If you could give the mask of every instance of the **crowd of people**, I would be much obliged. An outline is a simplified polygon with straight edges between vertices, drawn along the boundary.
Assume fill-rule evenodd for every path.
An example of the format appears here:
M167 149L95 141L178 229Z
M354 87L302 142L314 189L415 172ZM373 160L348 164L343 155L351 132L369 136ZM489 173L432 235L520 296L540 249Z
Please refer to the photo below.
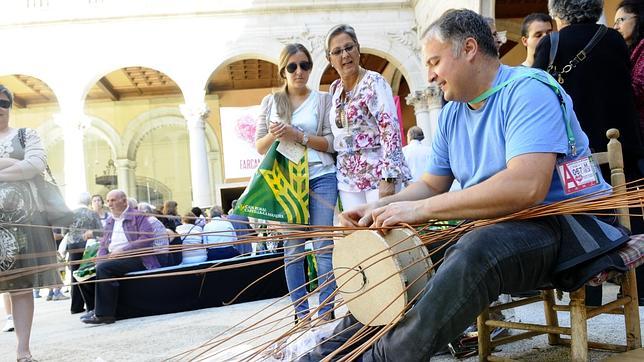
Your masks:
M304 146L308 162L310 226L333 226L336 207L341 207L340 225L382 227L425 222L431 219L452 220L502 217L538 204L556 202L610 188L600 170L596 170L589 154L605 149L607 128L620 129L628 180L640 179L643 172L644 92L643 0L623 0L618 7L613 30L597 23L603 10L603 1L548 1L550 14L527 15L520 32L528 55L520 67L502 65L498 55L505 36L496 30L494 22L468 10L449 10L433 23L422 36L422 58L428 70L428 81L438 84L446 102L430 147L420 127L409 128L405 147L391 87L381 74L362 68L360 43L355 30L345 23L329 29L324 43L327 60L340 76L325 93L306 86L314 63L307 47L297 43L286 45L279 56L278 73L285 85L262 100L256 130L255 147L263 155L277 141ZM469 232L446 251L445 258L414 308L392 329L363 354L363 360L425 360L466 328L486 306L504 293L525 292L553 284L552 271L563 263L560 256L583 233L603 245L623 242L627 236L612 220L575 214L569 218L552 217L499 223ZM231 244L248 234L247 217L225 213L218 205L205 212L198 207L179 216L177 202L166 201L161 210L130 198L120 189L106 194L107 212L101 196L82 195L68 234L69 261L81 260L87 239L100 240L95 280L119 277L133 271L231 258L251 253L249 244ZM46 156L37 132L27 129L25 146L20 146L17 130L8 125L13 98L10 91L0 85L0 155L0 204L8 207L12 192L26 200L16 210L2 209L0 221L45 226L48 222L31 206L37 202L24 184L46 168ZM30 289L60 285L60 275L53 269L0 284L0 290L30 290L11 293L10 306L18 339L17 360L30 361L29 337L34 306ZM91 325L115 322L118 282L75 284L71 291L71 313L84 313L80 321ZM311 318L305 288L304 239L284 238L285 278L295 306L295 324ZM319 278L319 319L333 319L332 239L311 239ZM1 240L19 245L19 253L45 253L56 244L48 228L17 227ZM343 318L332 338L302 359L320 361L362 326L351 316ZM586 165L595 178L580 191L571 189L556 169L573 163ZM50 257L18 259L8 269L55 263ZM126 257L130 250L153 247L158 254ZM633 232L642 233L642 218L633 217ZM168 252L172 245L184 245L178 252ZM460 190L449 192L456 180ZM592 292L587 303L596 303Z

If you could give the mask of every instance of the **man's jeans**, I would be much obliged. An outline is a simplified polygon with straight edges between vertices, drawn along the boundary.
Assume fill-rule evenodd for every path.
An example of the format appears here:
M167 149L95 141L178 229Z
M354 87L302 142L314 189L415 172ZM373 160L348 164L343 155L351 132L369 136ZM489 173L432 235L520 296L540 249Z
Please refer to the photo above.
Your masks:
M332 226L335 207L337 199L337 181L335 173L323 175L311 180L309 184L310 190L309 201L310 225ZM304 255L296 256L305 252L304 245L305 239L284 241L285 264L285 272L288 288L291 293L291 300L295 302L307 294L305 287ZM332 268L332 250L325 250L323 254L315 254L317 263L318 283L321 286L333 277ZM319 300L320 304L335 291L335 282L331 282L327 286L320 288ZM307 315L309 307L305 297L296 307L297 317L302 318ZM332 240L313 240L314 250L333 245ZM333 304L331 300L319 310L319 316L333 308Z
M554 218L543 218L534 220L503 222L468 232L453 246L448 249L444 261L430 280L424 293L420 299L391 330L362 355L362 361L425 361L459 334L477 318L478 314L502 293L525 291L549 285L552 271L556 264L561 235L559 226ZM345 333L325 343L301 360L317 361L337 348L362 326L352 318L346 318L336 327L334 334L350 326Z

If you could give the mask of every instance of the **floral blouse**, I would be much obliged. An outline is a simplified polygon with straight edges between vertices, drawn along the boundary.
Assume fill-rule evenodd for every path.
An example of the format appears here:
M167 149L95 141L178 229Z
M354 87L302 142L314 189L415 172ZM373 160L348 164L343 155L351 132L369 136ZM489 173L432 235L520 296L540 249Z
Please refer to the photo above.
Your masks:
M401 136L397 113L390 86L379 73L367 71L352 92L347 92L345 102L341 96L344 90L341 79L337 80L331 85L332 103L330 115L331 126L334 136L334 147L337 153L337 169L338 189L343 191L358 192L377 189L381 178L396 178L404 182L411 178L409 169L403 156Z

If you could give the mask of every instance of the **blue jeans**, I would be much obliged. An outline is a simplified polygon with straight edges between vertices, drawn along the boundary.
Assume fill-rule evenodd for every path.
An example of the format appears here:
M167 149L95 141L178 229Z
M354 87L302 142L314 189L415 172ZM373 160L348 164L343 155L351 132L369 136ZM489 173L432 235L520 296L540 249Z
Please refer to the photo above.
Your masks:
M307 315L309 308L308 302L305 296L307 292L305 287L304 254L304 239L284 241L285 267L285 272L288 288L291 293L291 300L295 302L303 298L295 307L298 318L302 318ZM318 177L309 181L310 196L309 201L310 225L332 226L335 206L337 201L337 181L335 173L330 173ZM323 253L315 254L317 264L318 284L321 286L333 277L332 272L332 250L327 250ZM320 289L319 300L320 304L334 292L336 286L334 281ZM333 240L316 240L313 241L314 250L333 245ZM319 316L333 308L333 304L331 300L319 310Z
M362 355L362 361L425 361L461 333L499 294L531 290L550 285L552 271L556 264L561 236L560 228L554 218L543 218L533 220L504 222L474 230L466 234L453 246L447 250L444 261L429 281L423 295L395 326ZM352 317L346 317L334 330L340 335L329 340L301 360L306 361L318 361L337 348L362 326Z

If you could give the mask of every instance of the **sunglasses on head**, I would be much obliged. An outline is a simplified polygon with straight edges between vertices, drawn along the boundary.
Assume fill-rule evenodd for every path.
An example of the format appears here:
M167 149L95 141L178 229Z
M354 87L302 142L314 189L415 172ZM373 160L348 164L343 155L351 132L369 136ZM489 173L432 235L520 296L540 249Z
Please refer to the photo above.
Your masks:
M286 67L287 72L290 73L294 73L297 69L299 63L299 68L303 71L308 71L310 70L312 66L311 62L305 61L301 61L303 62L295 63L289 63Z
M0 108L4 108L7 109L11 107L11 101L2 99L0 99Z

